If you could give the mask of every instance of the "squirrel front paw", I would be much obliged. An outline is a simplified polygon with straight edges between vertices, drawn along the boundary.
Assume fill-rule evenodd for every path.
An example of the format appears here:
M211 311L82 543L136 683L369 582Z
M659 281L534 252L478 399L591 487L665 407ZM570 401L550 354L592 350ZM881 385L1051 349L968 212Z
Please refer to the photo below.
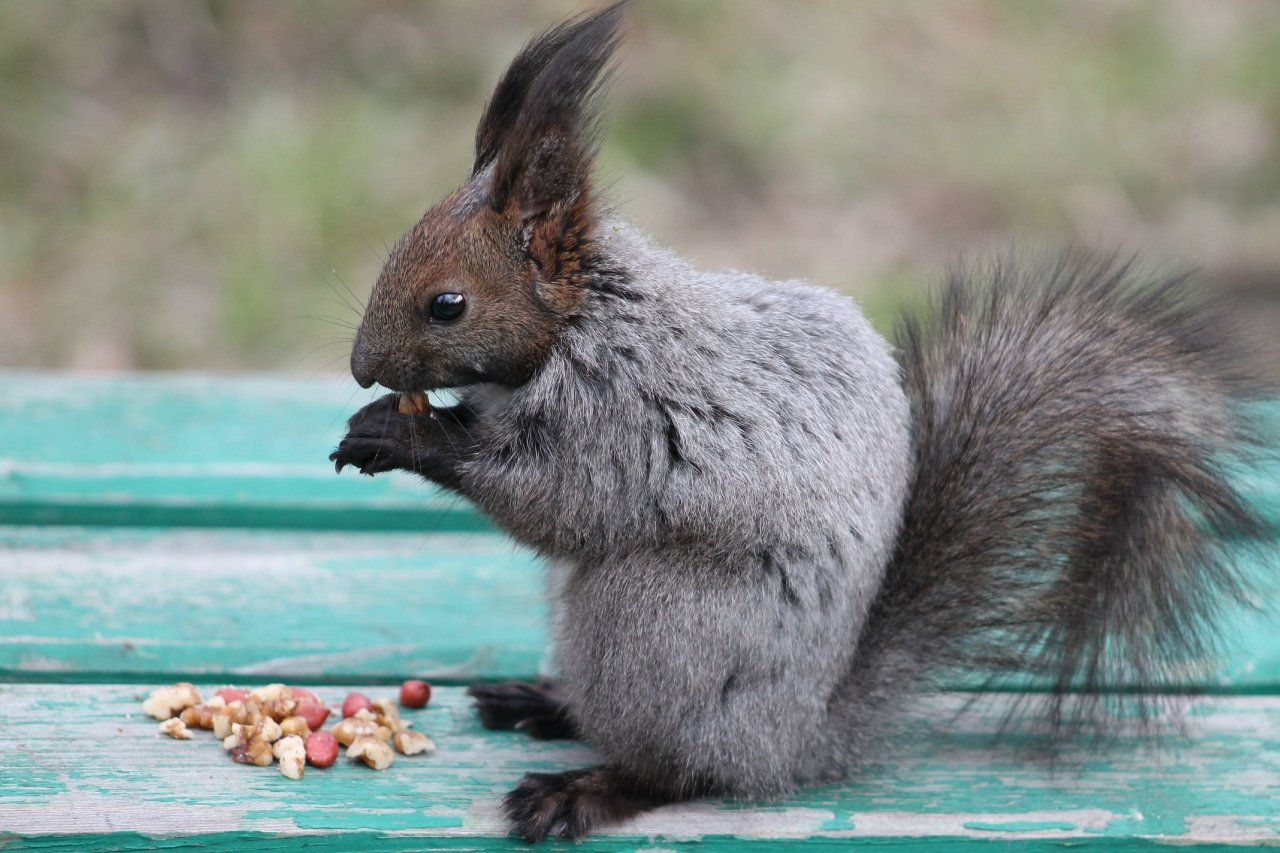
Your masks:
M348 464L368 475L399 469L414 472L440 485L457 490L462 490L461 470L477 450L474 438L475 413L464 404L443 408L401 406L401 395L393 393L380 398L356 413L348 422L348 433L330 457L339 473Z
M339 474L347 464L357 468L368 476L396 469L416 470L417 456L426 451L426 447L419 447L416 420L430 415L402 414L399 409L399 395L391 392L360 410L348 420L348 434L329 457Z

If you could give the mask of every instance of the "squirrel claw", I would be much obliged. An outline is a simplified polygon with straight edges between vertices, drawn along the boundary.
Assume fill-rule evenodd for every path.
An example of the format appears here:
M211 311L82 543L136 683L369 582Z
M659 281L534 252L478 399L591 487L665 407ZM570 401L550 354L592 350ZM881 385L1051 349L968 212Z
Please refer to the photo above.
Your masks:
M397 394L389 394L375 401L354 414L348 421L348 432L328 458L335 463L335 472L340 473L347 464L369 476L399 468L411 468L412 454L408 452L414 442L414 436L408 431L395 407Z
M356 468L363 474L370 476L404 466L399 457L388 440L382 439L354 438L349 436L341 442L338 448L329 457L335 464L335 472L340 473L347 464Z

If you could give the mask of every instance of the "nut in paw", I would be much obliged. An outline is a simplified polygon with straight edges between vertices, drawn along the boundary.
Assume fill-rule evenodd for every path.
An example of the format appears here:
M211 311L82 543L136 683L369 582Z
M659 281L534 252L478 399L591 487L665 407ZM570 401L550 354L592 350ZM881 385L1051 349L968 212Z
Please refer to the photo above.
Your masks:
M335 468L339 473L347 464L357 468L364 474L370 475L405 467L411 462L413 432L411 416L406 416L399 411L399 395L392 393L384 396L358 411L348 422L348 433L328 459L335 463Z

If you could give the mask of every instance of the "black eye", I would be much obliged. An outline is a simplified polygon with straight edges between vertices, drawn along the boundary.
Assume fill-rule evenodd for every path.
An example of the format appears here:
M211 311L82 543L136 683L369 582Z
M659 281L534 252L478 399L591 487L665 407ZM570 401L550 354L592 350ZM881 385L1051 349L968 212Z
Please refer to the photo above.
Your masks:
M466 298L464 294L453 292L445 292L435 296L430 305L430 319L441 321L451 321L457 319L463 312L466 306Z

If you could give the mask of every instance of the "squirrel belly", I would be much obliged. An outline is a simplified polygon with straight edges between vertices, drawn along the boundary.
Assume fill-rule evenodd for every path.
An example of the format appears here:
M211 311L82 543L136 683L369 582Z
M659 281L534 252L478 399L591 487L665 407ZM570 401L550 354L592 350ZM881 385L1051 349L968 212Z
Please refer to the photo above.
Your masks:
M482 449L463 471L464 490L508 532L556 560L556 654L571 712L587 740L650 785L705 786L747 795L790 788L825 715L828 701L855 651L858 632L880 585L899 526L910 466L907 404L889 348L846 297L801 284L771 282L737 273L701 274L621 224L604 228L601 249L625 278L626 295L602 299L571 332L538 376L484 414Z

